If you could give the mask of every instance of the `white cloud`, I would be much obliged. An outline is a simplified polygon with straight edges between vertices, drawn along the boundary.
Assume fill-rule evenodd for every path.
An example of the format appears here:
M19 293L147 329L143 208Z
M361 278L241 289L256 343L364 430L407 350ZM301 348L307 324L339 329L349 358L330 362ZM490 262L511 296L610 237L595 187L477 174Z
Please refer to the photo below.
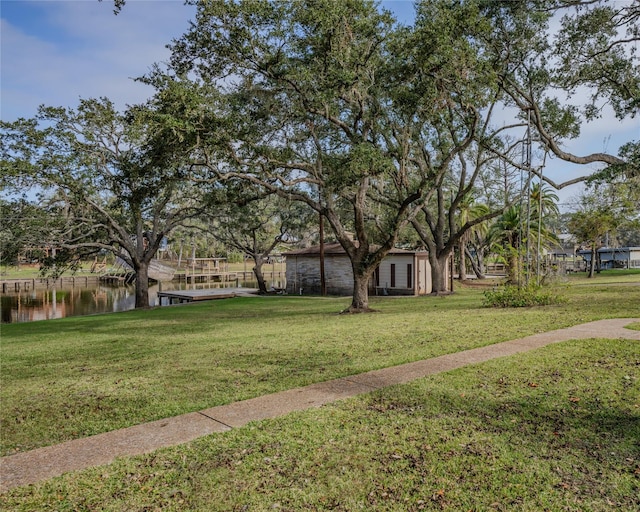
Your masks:
M6 121L34 115L38 105L75 106L80 98L107 96L121 109L127 104L144 101L153 92L150 88L131 79L147 72L155 62L166 60L170 56L166 46L172 39L180 36L188 27L188 21L194 11L192 7L184 6L182 1L129 1L119 16L113 15L111 2L99 3L93 0L85 2L70 1L36 2L31 4L39 9L45 29L39 25L40 32L35 35L10 24L7 20L2 19L2 70L1 85L2 119Z

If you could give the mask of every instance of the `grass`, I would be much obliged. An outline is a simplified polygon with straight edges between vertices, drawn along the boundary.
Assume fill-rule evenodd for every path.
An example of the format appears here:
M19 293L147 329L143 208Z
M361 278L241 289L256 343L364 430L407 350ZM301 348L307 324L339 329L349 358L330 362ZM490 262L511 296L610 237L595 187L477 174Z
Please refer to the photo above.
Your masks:
M15 489L0 496L2 510L163 511L373 510L380 511L413 510L584 511L637 510L640 505L640 373L640 351L637 343L620 340L583 340L549 346L533 352L463 368L323 407L257 423L144 456L118 459L114 464L73 473L33 486Z
M4 280L17 279L37 279L42 277L40 273L40 264L22 264L19 266L12 266L4 265L0 266L0 279ZM83 275L89 272L92 264L88 262L83 264L76 272L67 271L62 274L64 276Z
M628 282L614 285L600 282L587 286L563 287L567 302L557 306L496 310L481 308L482 291L463 288L452 296L442 297L371 299L379 314L346 316L335 314L346 306L349 299L294 297L239 298L168 308L2 326L2 351L0 433L3 455L34 448L308 384L485 345L602 318L640 316L640 288L637 275L615 277Z
M639 344L627 341L597 340L564 343L528 354L469 367L315 410L260 423L144 457L123 459L110 466L91 469L0 495L0 509L7 510L359 510L580 510L637 509L640 490L640 439ZM563 305L499 310L481 308L482 290L466 287L447 297L371 299L378 314L338 316L349 300L285 296L217 301L170 308L2 326L1 425L3 455L306 384L475 347L602 318L640 317L640 274L613 273L590 280L575 276L555 288L567 298Z

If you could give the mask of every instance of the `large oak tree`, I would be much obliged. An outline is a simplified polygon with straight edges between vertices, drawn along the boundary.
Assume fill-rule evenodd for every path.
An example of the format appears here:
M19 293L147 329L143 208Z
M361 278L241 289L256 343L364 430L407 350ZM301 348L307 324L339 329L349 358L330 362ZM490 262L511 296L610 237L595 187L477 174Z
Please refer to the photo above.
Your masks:
M123 259L136 273L136 307L148 307L148 269L163 239L174 229L203 211L198 196L199 192L188 178L188 169L163 143L168 126L162 120L162 109L156 100L146 106L132 107L124 113L117 112L110 100L104 99L82 100L77 109L41 107L36 118L1 124L2 171L7 180L55 197L57 202L65 205L65 227L58 230L56 242L59 247L82 254L93 251L106 250Z
M354 279L353 295L350 311L366 311L368 307L368 282L375 269L395 243L399 232L423 196L428 177L410 174L407 152L400 154L404 161L398 164L397 156L391 154L388 139L392 99L389 92L393 85L390 74L394 59L390 48L395 29L390 14L379 12L373 2L362 0L341 2L325 1L315 2L281 1L200 2L192 30L173 45L173 69L177 76L189 75L200 83L222 88L226 94L218 114L232 120L226 150L221 152L218 144L208 144L209 130L199 131L200 147L194 154L194 161L208 168L216 179L229 180L241 179L288 199L302 202L325 217L351 261ZM390 200L396 205L392 210L386 207Z

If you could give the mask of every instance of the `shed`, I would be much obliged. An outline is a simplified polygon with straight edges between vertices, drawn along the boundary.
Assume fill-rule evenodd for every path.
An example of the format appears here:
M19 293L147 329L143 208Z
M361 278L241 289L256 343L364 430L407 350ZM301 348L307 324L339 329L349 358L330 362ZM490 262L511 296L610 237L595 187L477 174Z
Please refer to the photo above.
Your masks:
M597 256L600 261L600 268L604 269L625 268L629 269L634 268L640 268L640 247L626 247L616 248L604 247L597 250ZM591 259L591 250L580 250L576 252L586 260L588 269Z
M375 271L369 283L369 292L374 295L422 295L432 293L431 267L428 259L428 253L424 251L412 251L394 248L387 255ZM317 294L321 293L320 268L320 245L284 253L287 259L286 270L286 288L288 294ZM353 291L353 274L350 261L345 251L339 243L332 243L324 245L325 279L327 293L331 295L351 295Z

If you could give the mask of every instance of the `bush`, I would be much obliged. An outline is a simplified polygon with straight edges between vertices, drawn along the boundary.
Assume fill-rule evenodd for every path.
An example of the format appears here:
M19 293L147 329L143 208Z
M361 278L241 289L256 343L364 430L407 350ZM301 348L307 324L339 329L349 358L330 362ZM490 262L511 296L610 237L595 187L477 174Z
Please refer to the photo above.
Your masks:
M505 285L505 286L484 292L483 307L500 307L504 308L513 307L527 307L543 305L557 304L562 302L561 297L548 291L543 291L542 287L534 285L530 285L523 287L519 287L511 285Z

